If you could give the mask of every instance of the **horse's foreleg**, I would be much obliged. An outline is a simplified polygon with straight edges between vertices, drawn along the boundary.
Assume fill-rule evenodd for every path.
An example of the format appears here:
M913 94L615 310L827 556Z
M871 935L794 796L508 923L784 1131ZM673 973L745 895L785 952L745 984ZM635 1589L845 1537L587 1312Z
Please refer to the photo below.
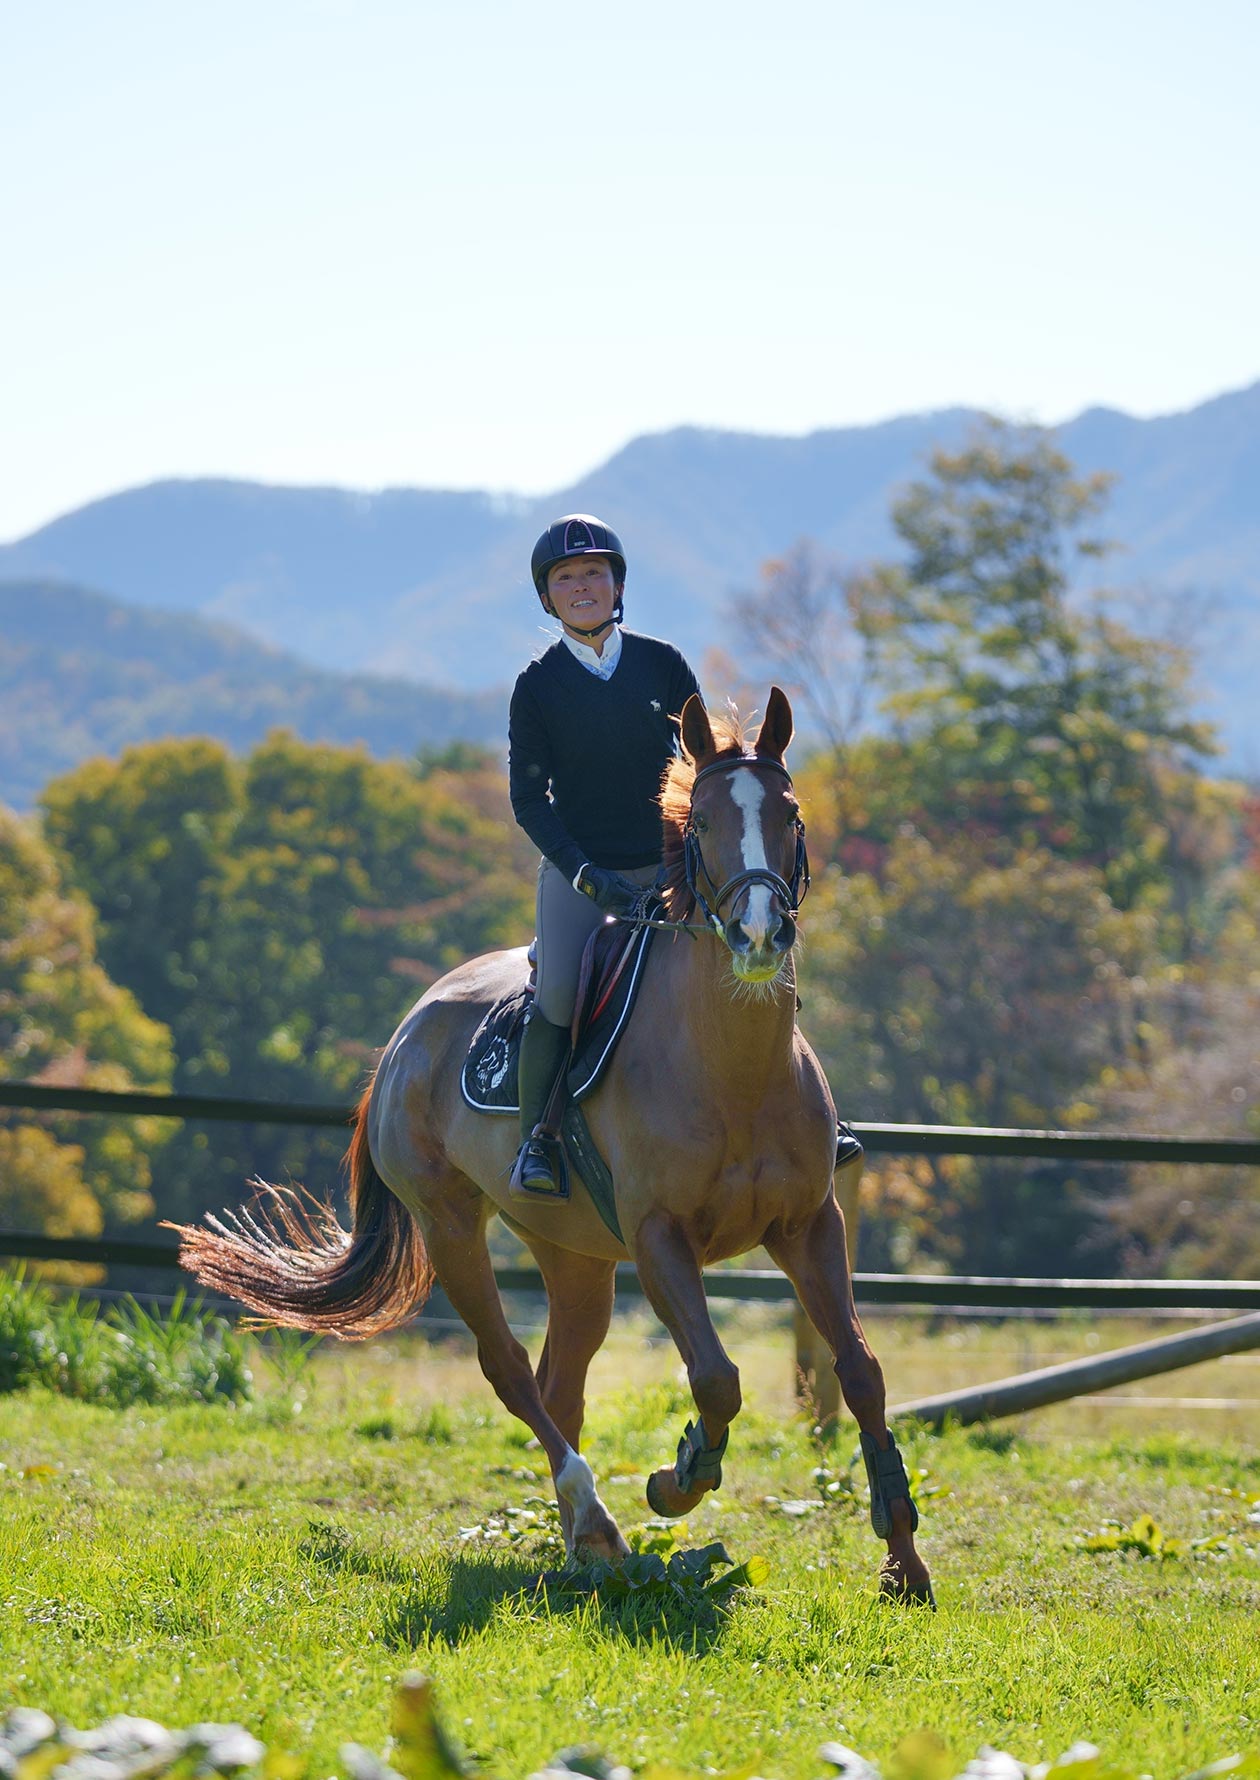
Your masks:
M585 1384L590 1362L607 1335L614 1301L615 1262L569 1252L534 1234L520 1232L538 1263L548 1295L548 1329L535 1375L544 1407L574 1452L579 1450L585 1407ZM569 1551L588 1545L592 1536L598 1541L604 1529L577 1515L574 1504L561 1494L558 1503Z
M895 1599L933 1603L929 1573L913 1542L917 1516L901 1460L886 1421L886 1399L882 1369L867 1341L854 1305L843 1215L831 1193L817 1213L791 1235L774 1230L765 1237L765 1248L794 1284L804 1310L833 1353L841 1392L858 1425L871 1491L871 1524L889 1548L880 1576L881 1592Z
M648 1481L648 1505L659 1515L675 1517L691 1510L707 1491L718 1488L729 1426L742 1404L738 1370L723 1349L710 1318L700 1266L684 1231L669 1214L660 1212L646 1218L635 1236L634 1256L641 1283L651 1305L672 1336L683 1359L699 1417L695 1428L688 1424L675 1466L658 1469Z
M546 1454L559 1500L569 1504L572 1526L581 1529L579 1545L583 1553L620 1564L629 1548L597 1494L592 1472L546 1407L526 1350L515 1338L506 1322L485 1239L484 1201L469 1194L468 1202L454 1208L448 1201L440 1219L430 1216L422 1220L428 1254L441 1284L456 1311L476 1338L480 1368L505 1407L532 1430Z

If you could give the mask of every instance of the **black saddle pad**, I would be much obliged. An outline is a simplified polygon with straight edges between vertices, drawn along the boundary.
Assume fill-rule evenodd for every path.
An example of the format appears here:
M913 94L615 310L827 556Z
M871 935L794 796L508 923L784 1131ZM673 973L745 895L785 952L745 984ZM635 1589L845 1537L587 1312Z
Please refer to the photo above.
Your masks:
M521 984L492 1006L475 1032L461 1074L461 1091L467 1104L477 1110L505 1114L519 1114L517 1069L521 1031L532 995L523 977ZM634 937L631 953L607 1002L584 1029L569 1070L568 1087L571 1101L579 1102L592 1092L602 1078L633 1010L653 932L645 927Z
M461 1073L461 1092L467 1104L481 1111L510 1113L520 1112L517 1073L520 1041L525 1015L533 997L524 979L520 986L491 1006L473 1036Z

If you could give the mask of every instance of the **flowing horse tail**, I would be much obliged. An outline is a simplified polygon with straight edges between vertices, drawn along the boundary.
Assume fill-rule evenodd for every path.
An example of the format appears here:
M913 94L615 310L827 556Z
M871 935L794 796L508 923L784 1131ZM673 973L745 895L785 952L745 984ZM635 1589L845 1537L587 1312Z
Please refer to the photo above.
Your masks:
M258 1198L240 1213L207 1214L205 1226L166 1225L180 1233L179 1262L209 1289L233 1297L255 1312L255 1326L283 1325L351 1340L363 1340L404 1323L427 1299L434 1277L419 1225L378 1174L369 1149L367 1115L370 1085L356 1107L353 1135L344 1160L350 1182L351 1231L343 1229L331 1206L298 1188L281 1188L257 1181Z

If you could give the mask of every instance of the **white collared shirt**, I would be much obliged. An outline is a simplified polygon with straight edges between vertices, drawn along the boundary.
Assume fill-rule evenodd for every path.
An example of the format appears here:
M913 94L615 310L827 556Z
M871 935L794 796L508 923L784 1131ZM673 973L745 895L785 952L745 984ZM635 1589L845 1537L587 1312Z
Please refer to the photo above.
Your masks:
M591 645L577 639L562 631L562 639L572 653L584 668L603 681L610 679L618 663L621 653L622 639L620 627L614 624L606 638L602 655Z

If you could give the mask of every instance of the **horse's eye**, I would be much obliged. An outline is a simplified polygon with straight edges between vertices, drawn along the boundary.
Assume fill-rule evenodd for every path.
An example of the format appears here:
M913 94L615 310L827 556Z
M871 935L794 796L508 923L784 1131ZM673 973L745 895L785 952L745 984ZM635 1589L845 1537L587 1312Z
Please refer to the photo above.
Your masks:
M699 833L707 833L709 826L706 818L698 814L693 817L695 830Z

